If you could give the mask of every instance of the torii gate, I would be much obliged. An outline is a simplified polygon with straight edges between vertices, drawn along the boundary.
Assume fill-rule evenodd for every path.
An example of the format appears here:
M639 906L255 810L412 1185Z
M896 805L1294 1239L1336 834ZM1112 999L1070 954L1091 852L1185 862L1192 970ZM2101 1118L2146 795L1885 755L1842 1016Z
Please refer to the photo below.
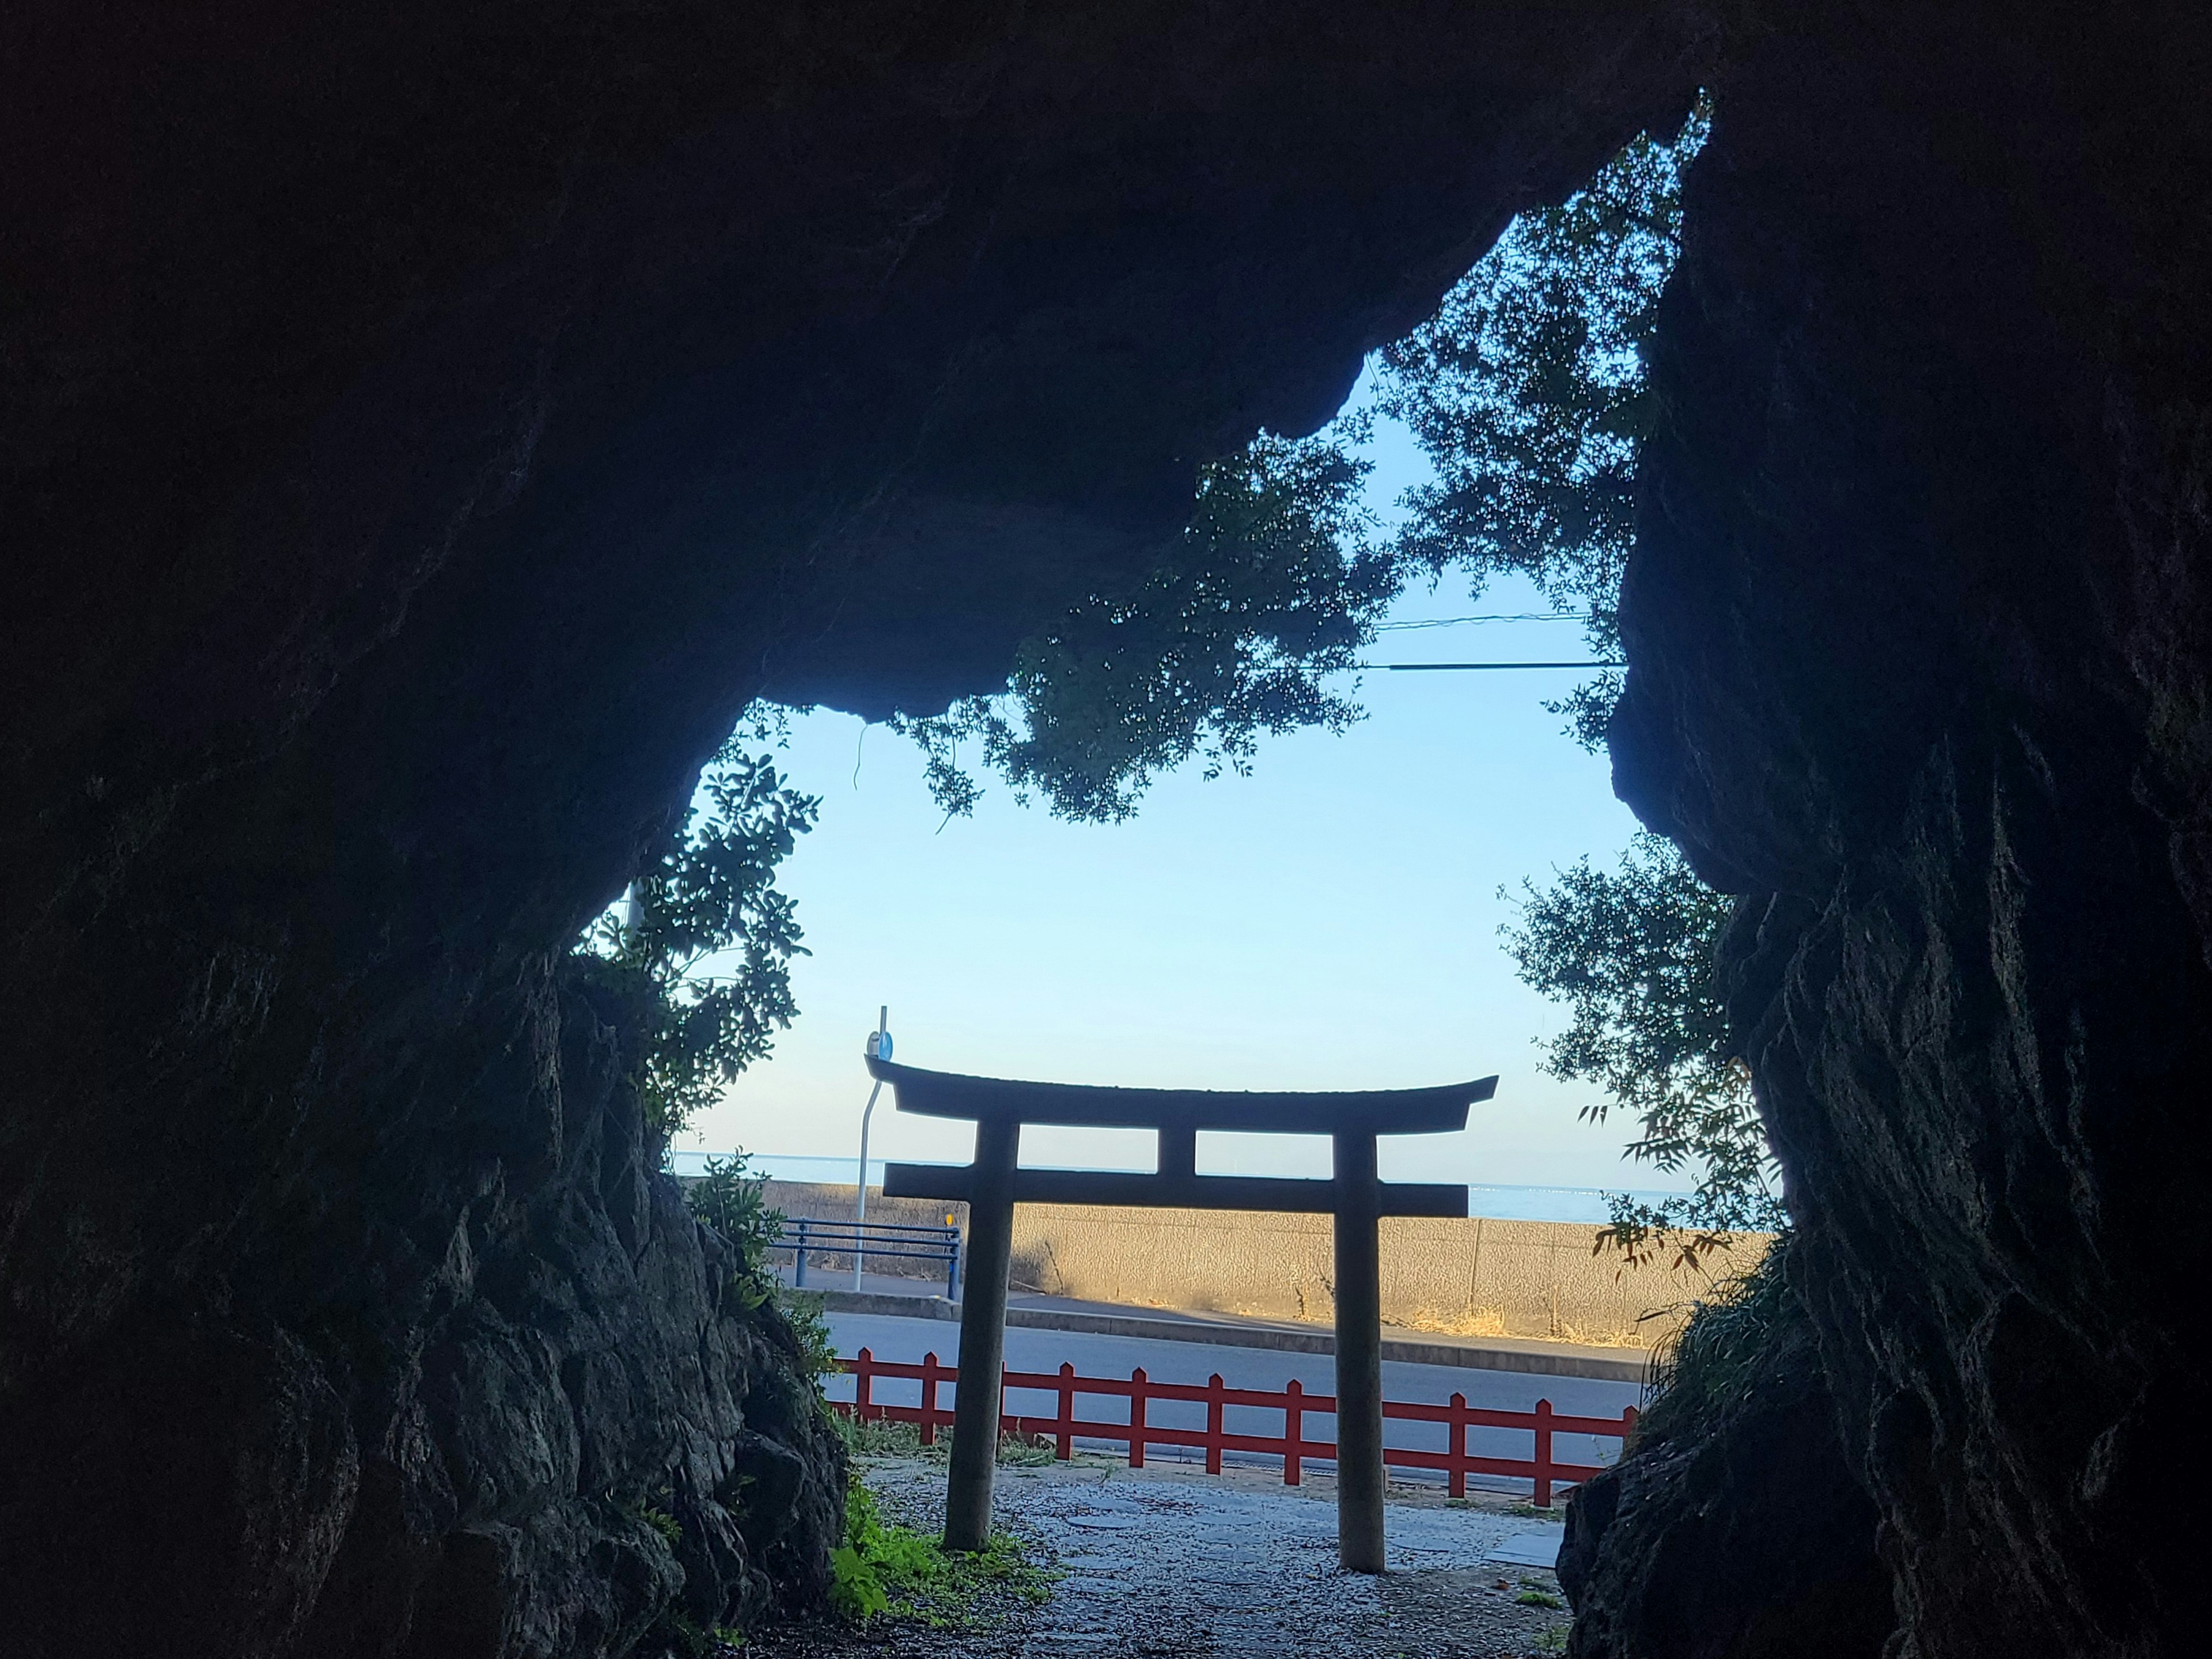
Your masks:
M1379 1574L1384 1568L1384 1482L1378 1229L1380 1216L1466 1217L1466 1186L1382 1182L1377 1178L1376 1136L1462 1130L1470 1105L1494 1096L1497 1077L1429 1089L1344 1092L1238 1092L1123 1088L1017 1081L921 1070L868 1056L871 1075L894 1086L897 1110L976 1122L975 1160L966 1168L886 1163L885 1195L967 1202L969 1233L944 1546L949 1550L980 1550L988 1534L997 1441L1013 1206L1020 1201L1330 1213L1334 1219L1340 1559L1346 1570ZM1158 1132L1158 1174L1019 1169L1018 1137L1023 1124L1147 1128ZM1200 1129L1331 1135L1334 1173L1330 1181L1197 1175L1195 1140Z

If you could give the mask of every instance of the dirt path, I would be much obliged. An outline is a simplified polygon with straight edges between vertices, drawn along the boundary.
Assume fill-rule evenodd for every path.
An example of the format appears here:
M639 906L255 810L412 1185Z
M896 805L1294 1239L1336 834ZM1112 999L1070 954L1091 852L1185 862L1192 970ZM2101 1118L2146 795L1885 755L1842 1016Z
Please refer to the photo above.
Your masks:
M1522 1594L1558 1594L1549 1571L1486 1561L1504 1540L1554 1524L1504 1498L1479 1498L1453 1505L1431 1489L1393 1490L1389 1516L1390 1572L1377 1581L1337 1569L1333 1484L1322 1478L1288 1490L1272 1472L1237 1471L1211 1478L1186 1465L1157 1465L1139 1472L1103 1462L1000 1470L997 1506L1001 1520L1065 1574L1045 1607L1019 1611L986 1631L935 1632L878 1622L864 1632L826 1626L760 1633L745 1652L771 1659L865 1653L921 1659L1058 1659L1076 1655L1344 1656L1347 1659L1478 1659L1559 1651L1567 1614L1515 1601ZM943 1464L884 1459L865 1470L887 1514L933 1531L941 1522Z

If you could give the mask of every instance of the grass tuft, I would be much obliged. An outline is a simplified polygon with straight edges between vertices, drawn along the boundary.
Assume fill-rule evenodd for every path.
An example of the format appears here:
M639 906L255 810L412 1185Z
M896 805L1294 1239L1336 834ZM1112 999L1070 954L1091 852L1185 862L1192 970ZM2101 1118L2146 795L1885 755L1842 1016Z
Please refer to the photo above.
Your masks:
M1635 1444L1656 1443L1685 1425L1709 1425L1729 1417L1757 1390L1761 1375L1769 1373L1795 1342L1809 1346L1809 1329L1787 1279L1791 1237L1784 1232L1753 1270L1717 1285L1712 1294L1697 1303L1686 1324L1659 1358L1652 1395L1637 1425Z
M972 1553L947 1553L936 1538L883 1518L872 1492L855 1480L848 1489L846 1540L832 1554L832 1609L849 1622L866 1624L879 1617L939 1630L977 1631L988 1628L1012 1613L1047 1601L1060 1574L1034 1561L1022 1541L1006 1531L994 1531L983 1550Z
M836 1417L849 1454L857 1457L900 1458L918 1457L941 1462L948 1460L953 1436L950 1428L940 1429L934 1445L923 1446L915 1424L889 1419L857 1420L841 1412ZM1040 1467L1056 1462L1055 1444L1048 1436L1007 1434L1000 1436L997 1460L1001 1466Z

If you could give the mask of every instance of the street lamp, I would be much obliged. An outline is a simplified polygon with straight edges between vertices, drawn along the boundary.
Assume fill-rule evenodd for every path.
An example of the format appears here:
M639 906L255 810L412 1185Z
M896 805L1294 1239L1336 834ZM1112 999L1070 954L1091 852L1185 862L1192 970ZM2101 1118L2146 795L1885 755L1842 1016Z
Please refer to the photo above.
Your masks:
M854 1290L860 1292L862 1283L864 1236L867 1187L868 1144L871 1117L883 1085L879 1079L872 1087L864 1111L860 1138L854 1260ZM887 1029L888 1006L880 1006L878 1026L867 1040L865 1052L870 1059L890 1060L894 1045Z

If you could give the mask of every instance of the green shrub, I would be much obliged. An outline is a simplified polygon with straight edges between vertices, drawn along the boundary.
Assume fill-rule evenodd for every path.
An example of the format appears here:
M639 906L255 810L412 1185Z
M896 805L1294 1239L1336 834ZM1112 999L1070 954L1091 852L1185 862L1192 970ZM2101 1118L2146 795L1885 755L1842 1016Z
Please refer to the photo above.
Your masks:
M785 1217L764 1203L765 1176L750 1174L746 1154L740 1152L727 1159L708 1158L702 1176L685 1184L684 1198L693 1215L717 1232L737 1250L740 1289L749 1307L755 1307L774 1292L775 1282L766 1253L781 1237Z
M682 1526L670 1513L650 1504L641 1496L621 1506L623 1514L652 1528L673 1549L684 1537ZM670 1494L665 1487L659 1495L665 1497Z
M994 1531L983 1550L969 1554L945 1553L937 1539L901 1524L884 1522L873 1493L856 1480L848 1486L845 1540L832 1553L830 1599L834 1611L850 1622L865 1623L880 1615L944 1629L976 1629L1024 1605L1042 1605L1058 1574L1031 1562L1024 1546L1009 1533Z
M775 1292L775 1301L796 1338L801 1356L801 1371L818 1389L821 1380L836 1372L839 1355L824 1316L825 1301L819 1293L781 1286Z

